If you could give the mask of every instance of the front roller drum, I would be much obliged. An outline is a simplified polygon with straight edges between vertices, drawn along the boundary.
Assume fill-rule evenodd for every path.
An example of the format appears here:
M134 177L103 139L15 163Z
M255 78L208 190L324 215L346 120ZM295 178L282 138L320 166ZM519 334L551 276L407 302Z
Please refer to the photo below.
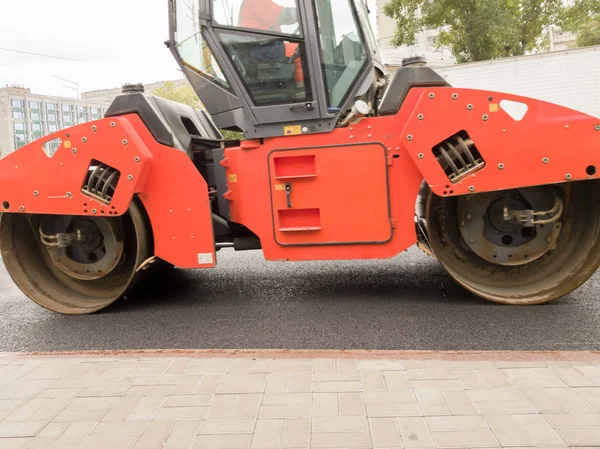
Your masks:
M139 281L143 271L139 269L153 254L151 229L145 212L138 201L133 200L127 213L120 217L82 217L47 215L3 214L0 223L0 245L5 265L12 279L25 295L44 308L64 314L90 314L106 308L121 297Z
M599 179L564 184L477 194L460 197L443 198L429 192L426 203L426 229L427 243L435 256L454 280L471 292L493 302L514 305L530 305L547 303L567 295L582 285L596 272L600 265L600 190Z

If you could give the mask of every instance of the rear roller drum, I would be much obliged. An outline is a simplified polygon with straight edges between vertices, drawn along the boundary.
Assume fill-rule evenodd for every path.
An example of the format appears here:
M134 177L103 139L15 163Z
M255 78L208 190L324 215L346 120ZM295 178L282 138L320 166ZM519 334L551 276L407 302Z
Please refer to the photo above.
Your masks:
M425 215L427 242L435 256L453 278L461 285L478 296L497 303L517 305L529 305L546 303L570 293L589 279L600 266L600 187L597 180L581 182L517 189L450 198L442 198L430 192L426 202Z
M127 213L119 217L3 214L0 224L0 244L5 265L12 279L28 297L44 308L64 314L89 314L105 308L118 299L136 283L140 274L137 269L152 255L151 231L144 211L137 201L133 201Z

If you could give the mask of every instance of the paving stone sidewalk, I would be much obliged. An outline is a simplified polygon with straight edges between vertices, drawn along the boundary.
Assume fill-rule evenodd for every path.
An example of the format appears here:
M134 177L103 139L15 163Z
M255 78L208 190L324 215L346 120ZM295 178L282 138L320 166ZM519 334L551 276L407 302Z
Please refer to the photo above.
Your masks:
M0 449L185 449L418 448L461 448L536 447L541 448L600 447L600 361L535 360L523 361L382 360L374 359L221 358L166 356L90 357L66 356L56 357L7 355L0 358Z

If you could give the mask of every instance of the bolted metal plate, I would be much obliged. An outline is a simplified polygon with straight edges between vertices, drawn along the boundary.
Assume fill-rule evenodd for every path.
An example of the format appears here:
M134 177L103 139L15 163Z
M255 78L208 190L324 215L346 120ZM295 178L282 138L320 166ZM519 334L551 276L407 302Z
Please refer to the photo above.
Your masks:
M532 228L525 227L517 223L503 222L503 218L498 216L498 212L502 210L498 205L500 201L504 201L506 192L491 192L461 197L458 200L458 211L460 222L460 231L465 244L480 257L494 264L513 266L526 264L538 259L554 247L561 230L561 223L539 224ZM548 203L553 197L552 193L542 188L520 189L514 198L508 198L509 207L530 207L536 210L546 210Z

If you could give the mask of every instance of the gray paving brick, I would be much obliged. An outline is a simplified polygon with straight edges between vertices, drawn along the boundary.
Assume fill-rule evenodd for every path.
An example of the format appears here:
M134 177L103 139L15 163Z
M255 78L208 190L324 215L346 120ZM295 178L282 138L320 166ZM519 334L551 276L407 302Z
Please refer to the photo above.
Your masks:
M543 388L527 388L520 390L535 407L540 413L545 413L558 412L565 411L565 408L552 396Z
M250 382L263 383L267 381L268 377L268 373L258 373L236 372L233 373L229 372L224 375L222 382L229 383L241 383Z
M502 368L508 369L513 368L544 368L548 366L544 361L526 360L514 360L512 361L495 361L494 363L497 367Z
M136 378L143 375L147 371L147 367L126 367L128 368L120 367L116 367L108 370L102 374L103 377L124 378Z
M97 409L105 409L110 408L116 404L119 399L118 397L95 397L91 398L76 398L72 400L69 404L67 408L70 409L84 409L88 410Z
M313 404L312 417L333 417L338 416L338 398L336 393L313 393Z
M130 449L138 437L135 435L115 435L91 434L84 438L78 447L78 449L104 449L109 447L112 449Z
M414 417L410 418L398 418L397 420L404 445L407 448L434 448L435 446L429 428L424 418L419 418Z
M432 415L436 416L443 415L451 415L450 411L440 392L435 390L415 390L415 393L424 415Z
M313 372L313 363L298 363L294 364L284 363L280 363L283 362L279 360L275 360L271 367L271 373L281 372L285 372L289 373L294 372Z
M201 422L197 420L187 420L185 421L177 421L173 427L165 443L164 449L188 449L193 442Z
M439 369L435 370L427 369L417 369L415 370L407 370L408 378L411 380L425 380L448 379L457 379L457 376L453 370L447 369Z
M295 372L290 374L290 381L288 390L291 392L305 392L309 393L312 392L313 378L313 372L305 372L295 373Z
M336 360L334 359L316 359L315 362L314 366L314 370L315 372L322 371L332 371L336 370Z
M270 373L265 390L265 393L283 393L288 392L288 388L290 380L290 376L289 373L276 372L278 373Z
M83 389L83 391L79 393L78 397L97 397L102 396L103 391L109 387L114 380L110 378L91 378L91 382L89 386Z
M178 382L182 375L165 375L153 376L145 375L140 377L139 377L134 381L133 385L151 386L158 385L174 385Z
M506 446L528 446L532 444L519 425L515 422L511 416L505 415L488 415L484 417L501 445Z
M250 434L238 434L234 435L198 435L192 445L192 449L245 449L249 447L251 436Z
M234 412L232 416L233 419L254 419L258 418L259 411L260 407L263 397L259 394L246 394L240 396L236 407Z
M33 440L30 438L0 438L0 449L20 449L24 448L26 444Z
M405 402L417 402L417 399L415 395L413 390L395 390L397 391L382 392L365 391L364 396L365 403L382 403Z
M517 389L484 389L480 390L468 390L467 394L471 401L494 401L515 400L524 399L525 397L522 392Z
M68 424L68 428L60 435L50 447L50 449L75 449L83 439L93 428L97 424L94 422L77 422L75 423Z
M156 420L199 420L204 419L207 415L209 408L207 407L171 407L167 408L160 408L157 412L154 418Z
M34 437L48 422L42 421L28 421L26 422L0 422L0 438Z
M128 419L133 420L149 420L153 419L156 414L166 398L163 396L158 396L152 397L142 397L138 403L129 416Z
M62 398L73 398L77 396L84 388L63 388L65 389L59 388L48 388L41 392L36 398L40 399L43 398L55 399Z
M480 412L484 414L515 414L538 413L537 409L526 399L516 399L518 400L495 401L479 401L475 403Z
M141 435L145 430L150 422L150 421L117 421L113 422L101 422L92 430L91 434L114 434L137 435Z
M594 382L582 375L581 372L572 367L550 367L551 371L555 374L569 386L572 387L579 387L594 386Z
M407 369L428 369L424 360L403 360L403 364L406 370Z
M445 390L441 392L445 399L447 404L450 409L451 413L455 415L479 414L476 408L469 398L465 391L455 390Z
M217 419L230 418L234 411L237 405L239 398L237 395L217 395L214 399L211 407L208 414L207 419Z
M251 449L278 449L280 446L281 435L283 430L283 421L279 420L258 420L255 429L251 442Z
M56 381L52 379L29 380L23 379L16 381L0 391L0 399L27 398L32 398L40 393Z
M369 433L325 433L315 434L313 433L311 437L311 448L367 448L371 448L371 441Z
M545 390L558 402L559 402L566 411L582 413L590 412L594 412L597 410L575 391L569 388L549 388Z
M400 432L397 426L395 419L391 418L369 418L369 427L374 449L381 448L393 448L391 447L399 448L404 447L400 436Z
M229 365L211 365L207 366L191 366L186 369L185 374L186 375L212 374L223 374L227 372L229 368Z
M229 373L248 373L248 371L250 364L251 360L249 359L234 359L228 370Z
M533 444L538 445L556 445L560 446L564 445L564 441L561 438L544 418L542 415L532 415L525 414L521 415L513 415L513 419L517 422Z
M210 406L214 398L214 395L174 395L167 397L162 405L162 407L205 407Z
M360 382L356 381L347 381L343 382L314 382L314 392L337 392L358 391L362 391L362 386Z
M144 375L155 376L164 374L166 370L170 368L170 366L174 363L174 359L158 358L150 365Z
M273 361L272 359L254 359L256 360L251 360L247 370L250 373L269 373L272 365Z
M382 372L378 371L360 371L360 376L362 384L363 391L387 391Z
M442 431L438 432L432 432L432 436L437 446L448 448L471 448L482 447L487 448L498 447L500 446L497 440L489 429L480 429L478 430Z
M577 366L574 368L586 378L590 380L596 385L600 385L600 367L596 366Z
M366 418L358 417L353 417L347 418L343 417L337 418L316 418L312 420L312 433L346 432L368 432L368 422Z
M125 392L124 396L152 397L161 396L165 396L170 394L174 387L173 385L142 386L137 386L132 386Z
M310 419L285 419L283 422L283 432L281 438L281 449L295 449L308 448L310 440Z
M358 369L358 361L355 359L337 359L336 362L335 370L340 371L357 371Z
M259 414L259 419L286 418L309 418L311 415L311 404L297 404L295 405L261 406Z
M491 387L485 381L478 370L455 370L459 380L461 381L467 390L476 389L486 389Z
M50 423L37 433L37 435L26 443L25 449L48 449L66 430L70 424L68 423ZM0 443L0 448L3 447Z
M404 371L405 367L402 361L392 360L358 360L358 369L361 371Z
M393 391L411 389L412 386L405 371L383 371L383 375L387 391Z
M72 422L72 423L89 421L90 422L97 422L103 419L109 410L107 409L67 409L60 412L54 419L54 421L59 422Z
M192 375L188 376L182 376L171 392L172 395L176 395L193 394L194 390L199 383L202 378L202 375Z
M583 388L578 388L574 389L574 391L583 397L587 399L596 398L600 398L600 387L585 387Z
M104 421L121 421L125 420L138 404L141 398L137 397L122 397L110 410L103 418Z
M582 427L600 427L600 414L596 413L588 414L590 413L578 413L568 414L565 413L561 414L546 414L544 416L552 426L556 428L563 427L569 427L573 428Z
M600 446L600 428L561 428L556 430L569 446Z
M220 384L223 374L209 374L203 376L196 386L193 391L194 394L214 394Z
M349 392L344 393L338 393L339 413L341 417L361 417L366 416L363 393L357 392Z
M422 389L445 390L463 390L464 386L460 380L444 379L440 379L436 380L410 380L410 386L414 389Z
M133 449L156 449L163 448L169 434L175 423L174 421L154 421L150 423L137 441Z
M282 405L305 404L310 404L312 401L312 393L266 393L263 397L262 405Z
M222 383L217 387L216 394L232 394L239 393L237 394L252 393L260 393L264 392L265 388L265 382L249 382L245 383Z
M368 417L389 417L412 416L422 416L422 412L418 403L380 403L378 404L366 404L367 414Z
M360 376L358 371L320 371L314 373L314 381L360 381Z
M489 369L478 370L478 373L490 388L512 388L514 387L511 382L501 370L496 368Z
M191 364L191 360L187 359L178 359L173 362L165 372L166 375L175 375L173 374L183 375L187 369Z
M227 366L228 369L233 363L235 359L231 358L202 358L198 359L192 359L190 366Z
M102 391L101 396L122 396L133 384L135 378L117 378Z
M252 433L256 424L256 420L250 419L241 419L239 420L209 420L201 422L197 432L199 434L222 435L240 433Z
M479 415L470 415L468 416L454 416L432 417L427 417L426 421L430 430L434 431L461 430L478 429L488 429L487 423L483 417Z
M51 401L50 399L40 399L34 398L27 402L10 413L4 420L8 422L21 421L25 421L33 414Z
M56 399L53 399L47 404L42 407L29 416L27 420L36 421L49 421L51 420L68 405L71 399L67 398L60 398Z

